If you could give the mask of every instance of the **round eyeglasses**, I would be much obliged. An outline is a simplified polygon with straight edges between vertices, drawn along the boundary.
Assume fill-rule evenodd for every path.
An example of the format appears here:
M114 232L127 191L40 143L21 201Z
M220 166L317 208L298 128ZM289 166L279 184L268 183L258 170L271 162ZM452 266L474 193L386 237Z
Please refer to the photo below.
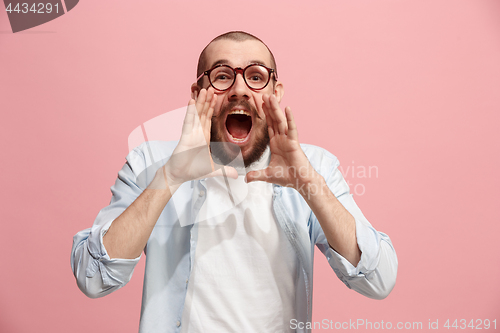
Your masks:
M210 83L213 88L219 91L225 91L232 87L236 80L236 76L238 73L242 74L245 82L250 89L255 90L260 90L265 88L269 83L272 72L277 80L277 74L275 70L259 64L252 64L244 68L245 69L239 67L234 69L228 65L219 64L201 74L197 79L198 82L204 75L207 75Z

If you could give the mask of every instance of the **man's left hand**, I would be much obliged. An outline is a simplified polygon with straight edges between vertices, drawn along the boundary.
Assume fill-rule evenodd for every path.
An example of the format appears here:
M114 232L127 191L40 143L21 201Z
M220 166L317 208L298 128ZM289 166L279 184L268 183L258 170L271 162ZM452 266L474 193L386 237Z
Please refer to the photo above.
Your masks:
M271 159L269 165L266 169L248 172L246 178L246 182L259 181L263 181L280 185L294 188L304 195L307 188L311 183L318 180L319 175L313 168L300 146L298 139L298 134L296 125L290 107L286 107L283 113L275 96L263 95L263 108L266 118L270 140L270 145Z

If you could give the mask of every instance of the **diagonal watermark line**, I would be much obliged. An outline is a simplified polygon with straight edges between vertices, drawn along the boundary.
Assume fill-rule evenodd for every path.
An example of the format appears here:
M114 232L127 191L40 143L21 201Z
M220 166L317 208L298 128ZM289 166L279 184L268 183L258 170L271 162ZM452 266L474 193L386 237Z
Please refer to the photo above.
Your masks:
M61 0L62 7L65 14L67 13L66 5L65 0Z
M224 180L227 188L229 197L230 197L231 202L235 207L235 202L233 197L231 189L229 185L228 178L226 174L225 169L226 168L222 167L222 171Z
M151 163L153 164L155 163L151 148L149 144L149 142L146 131L144 125L145 124L141 124L141 129L143 133L147 148L148 148L148 152L150 157Z

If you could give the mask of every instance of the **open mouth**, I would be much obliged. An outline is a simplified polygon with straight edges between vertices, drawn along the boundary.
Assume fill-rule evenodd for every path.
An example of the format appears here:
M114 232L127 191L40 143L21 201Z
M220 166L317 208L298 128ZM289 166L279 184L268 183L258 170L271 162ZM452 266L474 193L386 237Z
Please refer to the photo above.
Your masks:
M233 110L229 112L226 118L226 127L229 139L234 143L239 144L245 143L249 138L252 127L252 118L249 112L244 110Z

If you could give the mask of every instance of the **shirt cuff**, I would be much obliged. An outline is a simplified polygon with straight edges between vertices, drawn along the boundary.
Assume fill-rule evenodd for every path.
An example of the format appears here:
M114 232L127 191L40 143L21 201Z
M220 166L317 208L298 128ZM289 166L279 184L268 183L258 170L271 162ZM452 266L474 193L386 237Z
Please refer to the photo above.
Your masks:
M92 278L99 271L102 279L103 287L109 287L126 284L132 276L133 270L140 259L142 255L134 259L111 259L106 250L103 243L103 235L107 232L113 221L111 221L103 225L94 225L91 229L88 239L88 251L91 257L89 264L86 270L86 274L87 278Z
M356 226L356 231L357 243L361 253L360 261L358 263L356 267L331 247L328 248L329 253L328 260L334 271L343 282L349 286L343 278L346 277L351 278L367 276L377 268L379 260L379 258L381 235L371 226L355 218Z

